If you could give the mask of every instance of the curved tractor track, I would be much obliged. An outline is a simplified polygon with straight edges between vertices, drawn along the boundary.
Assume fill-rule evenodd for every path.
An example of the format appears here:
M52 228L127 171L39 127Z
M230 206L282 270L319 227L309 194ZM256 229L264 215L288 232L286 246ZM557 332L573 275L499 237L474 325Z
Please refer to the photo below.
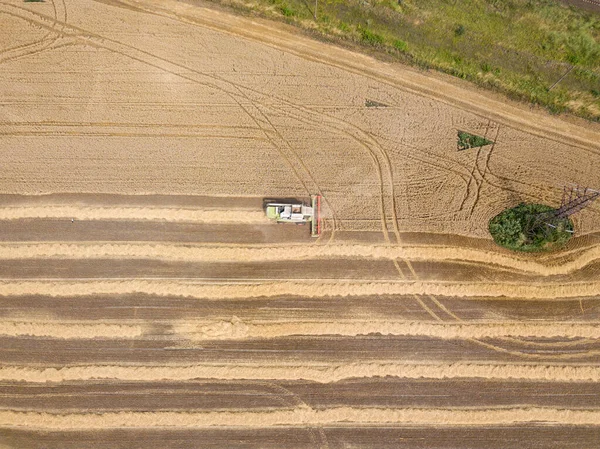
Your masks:
M294 35L280 25L233 16L189 2L158 0L21 2L0 0L0 14L8 25L0 33L0 436L0 448L137 447L419 448L594 447L600 428L600 259L597 204L584 211L576 222L578 235L564 252L533 257L500 251L487 237L487 221L501 209L523 200L557 203L563 182L596 185L600 151L599 127L577 125L490 98L439 77L416 72ZM267 219L262 209L264 198L307 198L311 193L323 196L323 235L312 240L306 227L277 225ZM467 130L493 141L494 145L457 152L456 130Z

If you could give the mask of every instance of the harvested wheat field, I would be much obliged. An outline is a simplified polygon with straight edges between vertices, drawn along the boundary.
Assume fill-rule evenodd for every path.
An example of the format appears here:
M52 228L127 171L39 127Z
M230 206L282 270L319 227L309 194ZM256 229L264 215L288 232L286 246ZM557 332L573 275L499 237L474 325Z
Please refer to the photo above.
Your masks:
M600 431L600 201L575 216L576 236L560 254L516 255L494 245L487 231L488 220L506 208L526 200L558 206L566 183L600 187L600 126L552 117L441 77L385 63L296 35L283 25L233 16L199 3L170 0L48 0L44 2L0 1L0 448L473 448L597 448ZM322 194L323 234L311 239L308 227L273 224L263 213L264 198L305 198ZM457 152L457 129L493 140L494 144Z

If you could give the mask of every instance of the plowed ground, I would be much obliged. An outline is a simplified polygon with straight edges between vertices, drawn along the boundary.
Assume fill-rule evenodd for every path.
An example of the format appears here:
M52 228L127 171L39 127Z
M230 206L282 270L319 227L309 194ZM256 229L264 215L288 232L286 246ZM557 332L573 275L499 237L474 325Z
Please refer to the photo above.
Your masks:
M0 4L0 448L187 448L194 447L311 448L501 448L512 447L571 448L596 447L600 430L600 209L593 205L576 218L577 235L564 252L554 255L516 256L495 247L485 231L490 217L521 200L559 204L564 183L600 186L600 131L597 126L567 122L497 100L436 77L385 64L288 33L287 29L182 2L145 0L24 3L10 0ZM262 212L263 198L305 198L314 192L323 195L323 235L312 240L306 227L270 224ZM495 141L492 146L457 152L456 130L469 131Z

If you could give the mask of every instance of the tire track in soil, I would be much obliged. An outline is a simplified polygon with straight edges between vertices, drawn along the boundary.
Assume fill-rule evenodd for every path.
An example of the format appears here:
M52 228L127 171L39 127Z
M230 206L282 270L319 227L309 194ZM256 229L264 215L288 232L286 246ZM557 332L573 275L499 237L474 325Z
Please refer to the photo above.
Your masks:
M495 123L495 136L492 140L492 144L477 148L477 150L466 189L467 190L459 209L461 211L468 207L466 219L470 220L472 216L479 199L480 193L483 183L487 181L485 177L488 172L488 164L498 138L500 131L500 126ZM483 137L487 139L489 131L492 126L492 122L489 119ZM476 183L473 196L469 192L472 183ZM466 207L467 199L471 198L471 204ZM483 168L478 167L483 160Z
M466 189L470 175L464 166L455 161L450 158L445 159L436 153L423 148L415 147L402 139L400 140L393 140L399 147L403 147L409 149L402 156L406 159L417 163L435 168L437 171L441 171L456 175L464 184ZM455 218L460 209L455 211L445 212L440 211L435 213L436 218L452 217ZM451 165L458 166L458 168L452 168Z
M26 127L35 127L35 129L9 131L8 127L22 127L20 123L10 122L0 122L4 130L0 131L0 136L61 136L78 137L82 136L105 137L198 137L209 139L235 139L240 141L263 142L269 140L263 137L247 135L218 133L210 134L201 130L194 130L195 126L176 126L165 124L155 124L151 127L170 128L182 128L186 131L172 132L166 132L161 129L155 129L144 132L136 131L126 131L125 128L140 128L145 126L143 125L96 123L92 125L84 124L66 124L58 123L55 125L43 124L39 124L32 122L27 122ZM59 46L55 46L54 49L60 48L74 45L71 43L66 43ZM72 128L78 128L76 131L70 130ZM99 130L93 128L105 128Z
M0 51L0 64L11 61L35 55L43 52L47 50L61 48L64 44L56 45L61 37L60 32L65 28L62 24L58 34L56 31L56 27L60 22L67 23L67 10L65 0L60 0L57 5L57 0L51 0L52 7L54 15L54 23L42 38L31 43L18 46L8 49ZM55 36L51 39L47 38L52 35ZM13 16L12 14L5 12L5 14ZM61 17L59 20L59 14Z
M486 176L485 182L490 186L506 193L512 193L521 198L526 197L533 201L540 201L540 196L529 192L540 191L543 187L535 184L529 183L522 179L508 178L498 175L489 169L489 162L491 157L491 153L497 142L498 136L498 132L492 146L486 153L483 172ZM517 184L523 187L518 190L507 186L507 183ZM475 169L480 159L478 153L474 168ZM471 208L470 217L476 204L472 204ZM477 188L477 197L481 186L481 182ZM562 190L562 185L556 186L558 190ZM500 125L497 124L498 130L499 131Z

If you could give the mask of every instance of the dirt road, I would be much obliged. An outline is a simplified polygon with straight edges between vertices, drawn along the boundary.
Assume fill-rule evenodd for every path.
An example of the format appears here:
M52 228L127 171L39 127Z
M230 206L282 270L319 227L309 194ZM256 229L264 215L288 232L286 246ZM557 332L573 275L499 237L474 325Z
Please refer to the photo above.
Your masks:
M487 221L500 210L521 201L559 202L565 182L599 187L600 133L598 126L559 120L434 77L289 34L285 27L237 17L189 3L147 0L24 3L0 1L0 296L0 448L120 447L427 448L594 447L600 428L600 265L598 204L584 211L576 220L577 235L561 255L517 256L495 248L486 231ZM324 234L312 240L307 228L269 223L262 211L263 198L307 197L311 193L323 194ZM472 131L494 141L489 147L457 152L456 130Z

